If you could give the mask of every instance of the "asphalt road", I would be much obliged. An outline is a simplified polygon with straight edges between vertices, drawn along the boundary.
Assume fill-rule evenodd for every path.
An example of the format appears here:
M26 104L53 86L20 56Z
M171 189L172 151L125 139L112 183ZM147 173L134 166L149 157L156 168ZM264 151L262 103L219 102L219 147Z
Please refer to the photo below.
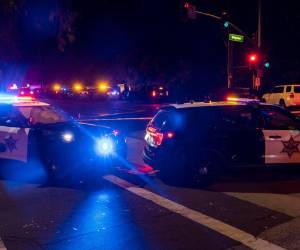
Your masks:
M56 104L74 115L80 112L80 119L84 122L108 125L119 129L126 134L129 147L127 170L122 169L106 176L93 176L83 180L77 185L46 186L2 180L0 184L0 249L131 249L237 249L300 249L300 171L293 169L236 171L225 175L213 185L203 189L179 186L172 186L162 182L156 176L144 173L151 173L151 169L143 164L141 156L145 126L160 105L154 104L130 103L117 101L93 103L56 101Z

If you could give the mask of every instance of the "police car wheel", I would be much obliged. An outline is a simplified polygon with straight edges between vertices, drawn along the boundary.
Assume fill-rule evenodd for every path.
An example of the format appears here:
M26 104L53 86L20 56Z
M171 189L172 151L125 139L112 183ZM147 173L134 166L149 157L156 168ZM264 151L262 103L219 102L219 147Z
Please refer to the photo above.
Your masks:
M58 165L57 165L53 163L51 164L50 164L46 166L47 176L47 182L51 183L55 183L58 182L58 175L59 177L58 172Z
M201 186L209 185L210 184L215 180L219 173L220 163L215 157L211 156L206 156L208 157L203 157L199 158L192 168L191 175L192 182L194 185Z

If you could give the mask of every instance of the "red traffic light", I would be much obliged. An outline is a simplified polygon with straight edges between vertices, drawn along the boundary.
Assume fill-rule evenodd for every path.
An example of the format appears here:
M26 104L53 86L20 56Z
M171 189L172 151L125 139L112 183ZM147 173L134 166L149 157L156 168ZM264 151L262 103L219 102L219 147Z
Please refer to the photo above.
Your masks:
M189 3L190 2L185 2L184 4L184 8L187 9L187 17L190 19L196 19L197 16L196 11L196 6Z
M188 8L186 9L190 8L190 4L187 2L184 3L184 8Z
M254 53L251 53L248 58L248 61L251 63L256 63L258 60L258 55Z

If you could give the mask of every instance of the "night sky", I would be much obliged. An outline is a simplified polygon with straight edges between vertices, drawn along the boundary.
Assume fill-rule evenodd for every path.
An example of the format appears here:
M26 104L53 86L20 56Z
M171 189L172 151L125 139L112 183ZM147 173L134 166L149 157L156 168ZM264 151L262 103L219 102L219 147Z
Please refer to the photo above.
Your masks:
M174 0L130 0L126 1L112 0L101 1L81 0L68 1L50 0L20 0L15 2L19 7L18 11L2 16L2 21L12 24L12 36L15 46L5 42L0 35L2 77L6 77L8 71L10 76L22 71L24 77L39 81L50 82L55 80L68 82L77 79L92 83L96 79L101 78L116 82L125 80L139 84L159 82L169 84L182 83L202 89L218 86L226 86L226 30L216 20L201 16L195 20L187 20L182 6L184 1ZM263 4L263 53L270 59L271 67L265 75L264 83L280 83L286 81L300 81L299 67L300 63L300 33L299 29L300 15L296 1L288 1L277 3L277 1L262 0ZM257 28L257 2L253 0L249 1L225 0L195 0L190 2L196 5L199 10L213 13L219 15L224 11L228 11L231 21L252 37ZM234 53L234 66L247 66L246 53L253 50L249 44L235 44ZM58 37L61 27L57 20L64 20L70 13L74 13L74 19L71 25L71 35L63 30L62 35L66 42L61 50L58 46ZM235 81L247 84L247 72L236 72ZM7 27L3 25L0 30L2 34L6 32ZM69 42L69 36L72 36L72 42Z

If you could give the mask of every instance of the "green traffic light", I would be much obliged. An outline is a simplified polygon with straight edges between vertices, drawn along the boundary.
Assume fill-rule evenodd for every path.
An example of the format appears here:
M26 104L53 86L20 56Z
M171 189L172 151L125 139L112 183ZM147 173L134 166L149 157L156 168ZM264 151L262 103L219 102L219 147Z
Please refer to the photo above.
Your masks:
M267 69L268 68L270 67L270 63L269 62L265 62L264 65Z
M229 26L229 22L227 21L225 21L224 24L223 24L225 28L228 28Z

